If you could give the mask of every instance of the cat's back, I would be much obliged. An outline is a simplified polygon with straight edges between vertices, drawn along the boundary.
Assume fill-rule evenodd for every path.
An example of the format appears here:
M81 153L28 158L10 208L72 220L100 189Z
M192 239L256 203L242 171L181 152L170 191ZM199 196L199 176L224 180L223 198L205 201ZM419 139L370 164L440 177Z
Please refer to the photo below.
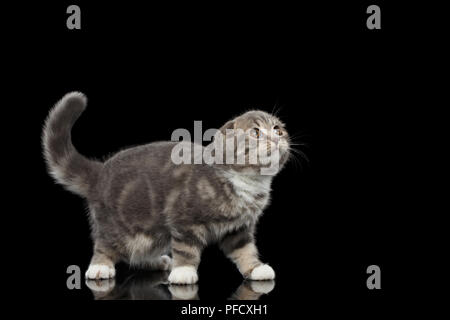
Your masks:
M146 185L151 181L157 183L163 179L163 172L172 165L171 157L172 149L178 142L156 142L148 144L129 148L117 153L104 162L103 167L100 173L98 182L96 186L96 194L95 198L99 200L112 199L119 196L123 189L135 185Z
M158 166L170 160L172 149L179 142L160 141L125 149L117 153L104 162L104 170L106 171L136 168L144 168Z
M100 197L104 199L105 193L117 193L121 189L131 184L143 184L150 185L156 190L163 189L167 192L167 186L180 184L183 181L188 180L198 172L211 175L209 172L213 168L205 168L210 166L177 163L177 156L173 156L174 147L181 143L179 142L156 142L139 146L123 150L119 152L104 162L104 163L96 189ZM181 142L182 147L189 147L192 153L194 149L194 144L187 142Z

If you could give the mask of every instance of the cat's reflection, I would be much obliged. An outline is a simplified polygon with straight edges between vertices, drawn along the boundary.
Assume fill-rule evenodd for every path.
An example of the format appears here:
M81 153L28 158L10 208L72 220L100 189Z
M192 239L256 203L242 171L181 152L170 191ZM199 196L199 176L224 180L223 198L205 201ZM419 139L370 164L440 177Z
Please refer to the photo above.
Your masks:
M149 272L147 273L137 273L130 276L120 283L116 283L116 279L104 280L87 280L86 284L92 292L96 300L195 300L199 299L198 292L198 285L169 285L167 281L168 276L168 272ZM244 281L236 290L229 299L234 300L258 300L264 294L271 292L275 285L275 281Z
M232 300L258 300L261 296L261 295L270 293L274 288L275 284L275 280L267 280L263 281L244 281L236 290L229 299Z
M117 284L115 279L103 280L86 280L86 284L92 292L96 300L167 300L171 299L171 295L166 285L167 282L168 272L150 272L146 273L137 273L130 276Z

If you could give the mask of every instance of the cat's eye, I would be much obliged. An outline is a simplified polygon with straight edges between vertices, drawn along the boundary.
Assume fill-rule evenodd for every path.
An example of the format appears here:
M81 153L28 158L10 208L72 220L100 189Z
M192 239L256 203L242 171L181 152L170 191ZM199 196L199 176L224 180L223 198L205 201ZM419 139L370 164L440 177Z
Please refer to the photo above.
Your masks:
M279 126L275 126L273 129L274 133L279 136L283 135L283 133L280 127Z
M252 130L251 128L250 135L255 138L259 138L261 134L259 128L253 128Z

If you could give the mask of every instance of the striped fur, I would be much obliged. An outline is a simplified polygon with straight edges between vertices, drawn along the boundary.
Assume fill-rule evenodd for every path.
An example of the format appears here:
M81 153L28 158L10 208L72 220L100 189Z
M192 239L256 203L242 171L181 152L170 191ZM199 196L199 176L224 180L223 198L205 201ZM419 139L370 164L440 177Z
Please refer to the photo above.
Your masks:
M50 112L45 122L42 138L43 150L44 155L50 175L60 184L70 191L84 197L88 197L91 187L95 185L96 180L102 164L98 161L90 160L78 153L71 141L71 130L74 123L85 109L87 100L83 94L78 92L73 92L64 96L54 107Z

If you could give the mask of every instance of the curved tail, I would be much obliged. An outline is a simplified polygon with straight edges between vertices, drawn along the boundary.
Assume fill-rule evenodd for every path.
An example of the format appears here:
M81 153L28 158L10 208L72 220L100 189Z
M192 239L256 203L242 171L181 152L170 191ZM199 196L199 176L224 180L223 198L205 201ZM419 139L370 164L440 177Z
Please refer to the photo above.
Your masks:
M88 197L92 188L95 186L102 163L98 161L91 160L83 156L76 150L71 141L71 129L77 119L85 109L87 100L84 94L77 92L72 92L65 95L54 107L50 112L45 122L42 137L42 141L44 157L46 161L49 173L59 184L63 185L66 189L84 197Z

